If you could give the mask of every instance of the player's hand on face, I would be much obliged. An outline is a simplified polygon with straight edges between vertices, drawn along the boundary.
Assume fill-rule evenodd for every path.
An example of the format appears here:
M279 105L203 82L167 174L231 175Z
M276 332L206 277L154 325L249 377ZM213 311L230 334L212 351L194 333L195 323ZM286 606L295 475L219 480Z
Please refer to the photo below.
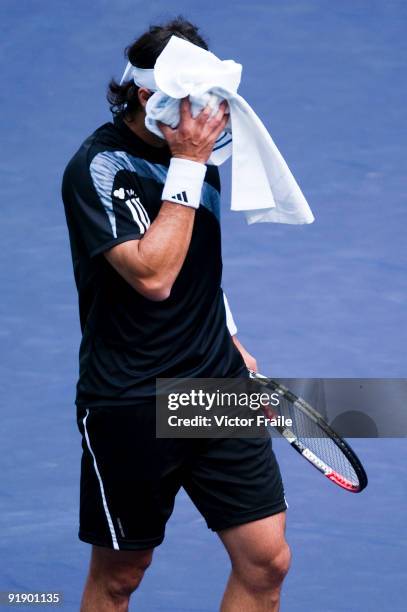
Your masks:
M211 117L212 109L208 106L203 109L196 118L192 118L190 101L188 97L181 99L180 108L180 122L177 128L174 129L167 125L157 121L159 127L167 141L173 157L183 158L202 163L206 163L212 151L215 141L225 128L229 118L226 100L221 103L217 112L213 117Z

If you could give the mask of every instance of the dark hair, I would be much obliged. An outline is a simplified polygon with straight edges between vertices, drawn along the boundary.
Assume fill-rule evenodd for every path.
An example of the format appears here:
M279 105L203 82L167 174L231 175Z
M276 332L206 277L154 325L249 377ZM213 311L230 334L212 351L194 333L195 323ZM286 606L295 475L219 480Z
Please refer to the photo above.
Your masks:
M180 16L162 25L153 25L132 44L125 49L125 57L135 66L139 68L153 68L157 58L165 47L172 35L185 39L202 48L208 49L207 43L198 32L198 27L194 25ZM111 112L116 116L125 114L127 119L131 119L134 114L140 107L138 97L138 88L132 80L125 82L121 85L113 78L108 85L107 99L109 103Z

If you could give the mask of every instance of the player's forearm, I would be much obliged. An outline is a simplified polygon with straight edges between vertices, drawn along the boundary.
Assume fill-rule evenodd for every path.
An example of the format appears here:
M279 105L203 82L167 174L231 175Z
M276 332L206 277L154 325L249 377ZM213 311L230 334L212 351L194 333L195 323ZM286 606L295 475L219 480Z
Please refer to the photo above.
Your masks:
M164 201L157 217L141 240L137 243L138 253L134 282L138 290L152 299L160 300L165 299L169 296L173 285L182 267L190 244L195 214L195 209Z
M154 301L161 301L167 299L184 262L191 238L195 215L195 209L170 202L164 201L156 218L147 231L140 240L130 240L116 246L105 253L105 257L121 276L137 291L145 297Z
M236 335L232 335L232 339L236 347L242 356L243 359L247 368L252 371L257 372L258 368L257 367L257 363L256 359L252 356L242 344Z

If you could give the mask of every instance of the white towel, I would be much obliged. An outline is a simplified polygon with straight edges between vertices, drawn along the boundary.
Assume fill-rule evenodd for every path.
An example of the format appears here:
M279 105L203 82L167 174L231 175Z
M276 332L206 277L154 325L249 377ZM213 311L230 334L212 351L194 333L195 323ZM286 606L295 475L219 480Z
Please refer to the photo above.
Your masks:
M221 60L212 53L176 36L172 36L151 70L137 68L128 63L121 82L133 76L136 84L156 91L148 100L146 107L146 127L158 136L163 137L155 121L159 120L173 127L179 124L179 104L182 97L190 96L193 117L209 103L215 113L222 99L228 100L230 119L224 133L218 138L209 162L219 166L232 154L232 210L245 212L248 223L263 222L273 222L295 224L312 223L314 218L306 200L288 167L264 125L249 105L237 92L240 83L242 66L232 60Z

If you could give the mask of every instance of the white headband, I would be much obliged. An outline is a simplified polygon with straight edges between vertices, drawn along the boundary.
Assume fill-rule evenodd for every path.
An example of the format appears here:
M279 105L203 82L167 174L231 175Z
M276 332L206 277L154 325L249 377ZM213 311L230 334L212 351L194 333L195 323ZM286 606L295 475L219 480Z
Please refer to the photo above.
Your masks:
M154 69L146 69L138 68L131 64L131 62L128 62L124 72L120 81L120 86L126 81L133 80L136 85L140 87L144 87L152 91L156 91L157 87L154 76Z

